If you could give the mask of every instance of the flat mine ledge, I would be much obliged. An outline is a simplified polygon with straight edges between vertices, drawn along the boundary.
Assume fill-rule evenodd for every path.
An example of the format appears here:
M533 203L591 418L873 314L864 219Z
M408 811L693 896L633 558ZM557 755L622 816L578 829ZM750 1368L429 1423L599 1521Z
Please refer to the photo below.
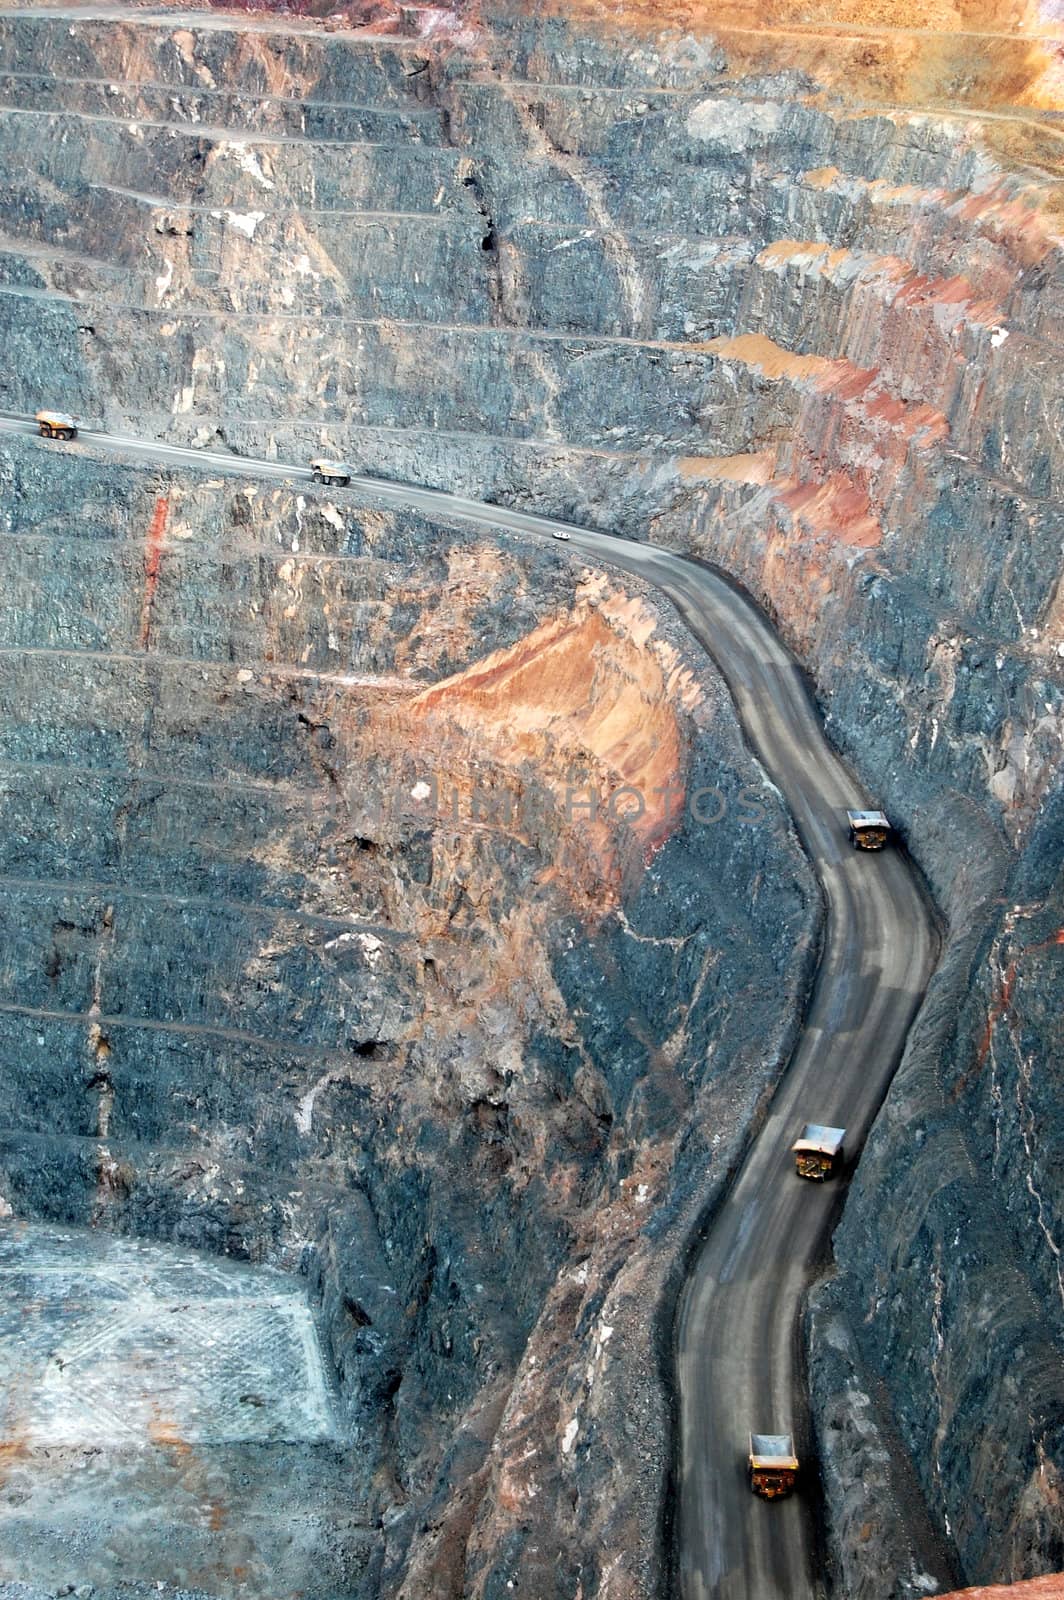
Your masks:
M368 1536L349 1497L346 1452L336 1439L334 1404L314 1317L299 1280L265 1268L249 1267L180 1249L13 1222L0 1224L0 1551L0 1595L26 1597L42 1592L100 1596L160 1591L148 1578L164 1566L175 1589L226 1596L248 1592L334 1596L365 1566ZM314 1508L313 1514L293 1514L295 1505Z

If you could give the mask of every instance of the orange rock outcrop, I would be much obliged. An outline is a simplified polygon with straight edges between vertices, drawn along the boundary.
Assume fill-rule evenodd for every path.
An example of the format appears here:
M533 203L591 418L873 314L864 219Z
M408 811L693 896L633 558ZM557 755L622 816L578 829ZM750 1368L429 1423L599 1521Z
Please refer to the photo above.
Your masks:
M1064 1574L1045 1576L1011 1585L994 1586L985 1588L968 1588L943 1597L942 1600L1064 1600Z

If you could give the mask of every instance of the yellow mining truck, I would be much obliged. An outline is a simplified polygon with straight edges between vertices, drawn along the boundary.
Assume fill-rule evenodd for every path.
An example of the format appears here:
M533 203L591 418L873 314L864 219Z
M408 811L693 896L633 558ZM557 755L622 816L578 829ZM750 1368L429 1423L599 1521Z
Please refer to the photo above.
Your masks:
M793 1492L800 1464L794 1452L792 1438L788 1435L751 1435L748 1465L748 1474L751 1491L765 1498L775 1499Z
M811 1124L806 1124L801 1136L792 1147L798 1175L804 1178L821 1181L839 1175L843 1166L845 1129Z
M891 826L885 814L881 811L847 810L849 841L854 848L862 850L875 850L882 849L891 837Z
M311 460L310 465L311 474L315 482L345 486L349 485L354 471L349 464L324 457L316 457Z
M76 420L69 415L61 412L44 409L37 411L35 418L40 436L45 438L70 440L76 437L78 430Z

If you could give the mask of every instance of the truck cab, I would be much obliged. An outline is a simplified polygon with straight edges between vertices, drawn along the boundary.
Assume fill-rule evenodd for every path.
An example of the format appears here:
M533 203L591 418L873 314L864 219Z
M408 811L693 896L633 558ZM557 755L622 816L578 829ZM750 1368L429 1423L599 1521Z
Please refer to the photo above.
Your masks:
M790 1494L794 1489L800 1465L794 1451L792 1438L788 1435L751 1435L748 1463L748 1477L752 1492L766 1499L774 1499Z
M35 416L39 435L44 438L70 440L75 439L78 430L76 420L66 413L41 408Z
M800 1137L791 1148L795 1158L796 1170L800 1177L817 1181L822 1181L837 1176L841 1171L845 1160L844 1149L845 1129L812 1124L806 1124Z
M854 848L862 850L875 850L882 849L891 837L892 827L883 811L863 810L847 810L847 817L849 841Z

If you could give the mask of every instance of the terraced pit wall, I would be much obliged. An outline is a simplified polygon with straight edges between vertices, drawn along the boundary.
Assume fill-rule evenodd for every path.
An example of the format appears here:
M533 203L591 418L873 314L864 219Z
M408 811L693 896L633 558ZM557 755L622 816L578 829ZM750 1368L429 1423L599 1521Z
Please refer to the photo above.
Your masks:
M353 1452L344 1504L308 1506L325 1524L359 1506L366 1530L345 1593L499 1593L517 1571L551 1594L594 1581L601 1547L625 1550L630 1580L652 1585L668 1435L660 1357L649 1317L694 1220L724 1179L788 1049L815 941L816 895L778 801L744 751L725 691L679 630L638 591L534 546L266 485L162 475L142 466L8 441L1 456L4 514L2 1041L5 1062L0 1192L14 1215L99 1227L292 1267L318 1291ZM647 800L630 827L605 810L621 783ZM700 825L682 796L711 788L729 814ZM143 1582L159 1576L155 1536L129 1560ZM219 1554L210 1593L236 1594L242 1581ZM337 1581L323 1546L319 1584Z
M1045 165L1055 149L1035 80L1045 52L1034 43L1008 84L976 72L929 114L900 83L869 63L859 108L817 91L826 60L805 44L756 51L724 31L629 38L529 20L512 6L436 48L412 35L388 39L220 17L65 22L7 15L0 26L6 146L2 404L25 411L56 391L114 428L300 460L324 447L371 471L565 515L719 559L764 601L814 677L835 737L901 826L951 925L945 963L869 1151L837 1242L843 1275L814 1318L814 1371L821 1417L863 1395L941 1534L949 1532L968 1580L1021 1576L1064 1566L1055 1516L1062 1458L1060 1029L1052 997L1060 975L1062 665L1059 360L1062 268ZM914 1592L918 1543L886 1493L850 1494L835 1532L846 1594ZM823 1428L824 1452L852 1486L869 1431ZM496 648L510 596L474 632ZM204 610L201 638L219 640L234 624ZM1000 164L1024 129L1024 168ZM390 672L396 647L383 628L376 649ZM154 525L150 491L134 525ZM145 624L135 583L125 604ZM439 671L469 666L469 646Z

